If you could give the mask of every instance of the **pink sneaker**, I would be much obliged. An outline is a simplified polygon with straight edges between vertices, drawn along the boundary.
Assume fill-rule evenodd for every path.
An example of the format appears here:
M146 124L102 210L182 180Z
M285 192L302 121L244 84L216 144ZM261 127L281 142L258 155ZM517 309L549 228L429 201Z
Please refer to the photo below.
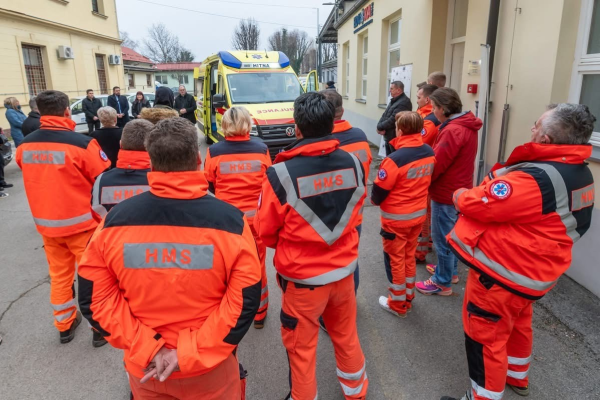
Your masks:
M450 287L446 288L446 287L439 286L430 279L429 280L415 283L416 289L421 293L425 295L432 295L434 294L444 296L450 296L452 293L452 288Z
M437 267L437 265L433 264L427 264L426 266L426 270L432 275L434 275ZM457 275L453 275L451 281L452 284L457 284L459 281L459 276Z

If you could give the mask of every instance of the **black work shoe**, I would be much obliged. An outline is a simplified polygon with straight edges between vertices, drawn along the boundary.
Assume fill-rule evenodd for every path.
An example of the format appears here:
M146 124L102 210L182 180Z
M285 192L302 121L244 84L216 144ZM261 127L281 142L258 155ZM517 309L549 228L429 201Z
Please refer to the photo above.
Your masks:
M4 183L0 183L0 187L5 188L9 188L13 187L13 184L9 184L5 182Z
M265 324L266 318L266 317L261 320L254 320L254 328L257 329L263 329Z
M107 342L100 333L92 329L93 334L93 338L92 343L93 347L96 348L104 346Z
M75 335L75 331L77 327L81 322L82 320L82 316L81 314L78 310L76 314L76 318L73 322L71 326L68 330L60 332L60 344L64 344L68 343L73 340Z
M444 396L439 400L471 400L470 391L467 391L464 396L460 399L448 396Z
M529 386L523 387L514 386L509 384L507 384L515 393L521 396L523 396L525 397L529 395Z

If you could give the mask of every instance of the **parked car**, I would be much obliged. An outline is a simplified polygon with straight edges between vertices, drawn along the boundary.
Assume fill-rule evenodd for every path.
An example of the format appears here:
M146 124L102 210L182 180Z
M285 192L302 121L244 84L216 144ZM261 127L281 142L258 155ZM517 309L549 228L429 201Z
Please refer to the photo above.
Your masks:
M4 166L8 165L12 160L13 159L12 146L7 137L3 132L2 128L0 126L0 155L2 156L2 160L4 164Z

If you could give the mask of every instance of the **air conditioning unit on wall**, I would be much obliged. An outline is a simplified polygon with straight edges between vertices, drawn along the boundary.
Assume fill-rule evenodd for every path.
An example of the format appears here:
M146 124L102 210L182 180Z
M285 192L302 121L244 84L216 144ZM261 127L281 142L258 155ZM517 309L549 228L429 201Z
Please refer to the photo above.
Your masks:
M121 64L121 56L119 55L109 55L109 64L112 65L117 65Z
M61 59L74 59L74 52L72 48L73 47L65 46L59 46L57 50L58 58Z

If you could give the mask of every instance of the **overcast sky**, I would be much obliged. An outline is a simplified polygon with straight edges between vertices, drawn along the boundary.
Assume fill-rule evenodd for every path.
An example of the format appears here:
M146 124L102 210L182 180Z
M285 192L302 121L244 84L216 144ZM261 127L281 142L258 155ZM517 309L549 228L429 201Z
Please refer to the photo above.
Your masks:
M181 43L195 55L195 61L203 61L206 57L219 51L232 49L231 42L232 34L240 19L252 17L259 22L261 33L261 48L267 48L267 38L274 32L285 26L289 29L298 29L306 31L312 39L317 35L317 6L320 10L320 24L324 24L333 6L325 6L321 3L334 1L322 0L194 0L183 1L163 0L116 0L119 26L119 30L128 32L130 37L141 44L147 33L148 27L155 23L162 23L180 38Z

